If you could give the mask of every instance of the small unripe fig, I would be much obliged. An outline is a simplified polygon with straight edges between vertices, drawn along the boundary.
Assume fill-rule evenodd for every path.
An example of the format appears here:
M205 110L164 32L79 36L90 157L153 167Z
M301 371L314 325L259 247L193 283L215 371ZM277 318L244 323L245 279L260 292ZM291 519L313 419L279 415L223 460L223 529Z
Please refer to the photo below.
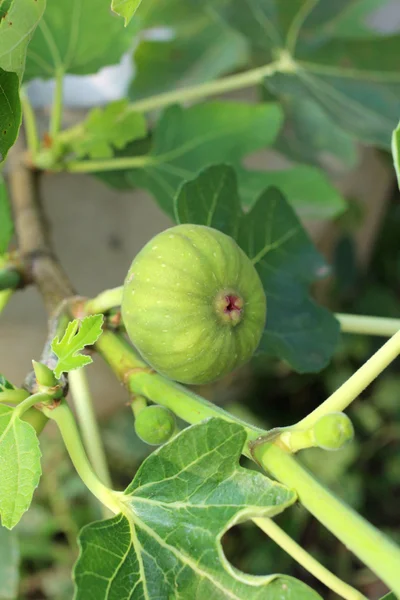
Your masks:
M174 433L176 425L175 415L168 409L162 406L157 405L153 405L145 408L139 412L135 419L135 429L136 433L141 440L150 445L159 445L168 441Z
M313 434L316 445L321 448L327 450L338 450L354 438L354 429L351 421L346 414L339 412L323 415L315 424L313 428Z
M182 383L195 384L209 383L222 377L249 360L260 342L266 319L266 299L261 281L251 261L232 238L215 229L200 225L186 224L173 227L159 234L146 244L133 261L124 285L122 308L123 320L130 339L147 363L163 375Z

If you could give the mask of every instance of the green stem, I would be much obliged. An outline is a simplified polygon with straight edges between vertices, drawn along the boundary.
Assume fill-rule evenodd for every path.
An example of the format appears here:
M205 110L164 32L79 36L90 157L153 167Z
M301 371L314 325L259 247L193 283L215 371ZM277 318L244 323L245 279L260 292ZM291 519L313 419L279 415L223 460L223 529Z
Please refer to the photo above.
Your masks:
M23 86L20 91L20 96L22 111L27 143L28 148L30 152L33 161L39 149L39 139L36 119L34 111L30 102L26 91Z
M52 141L56 138L61 128L62 121L63 105L63 93L64 71L62 67L57 67L55 74L55 87L52 108L50 120L50 125L49 130Z
M119 287L111 289L106 290L87 302L84 307L84 312L88 315L100 313L104 313L115 307L120 306L122 302L123 286L119 286Z
M109 171L137 168L142 168L148 166L152 163L152 157L146 156L135 156L131 157L114 158L107 160L93 160L75 161L65 162L64 169L69 172L82 173L87 173Z
M344 582L322 565L298 544L270 518L254 518L253 522L276 543L303 567L326 586L338 595L346 600L367 600L365 596L349 585Z
M23 401L30 396L29 392L23 389L6 389L0 392L0 403L6 403L14 405L18 405Z
M289 487L295 489L302 504L322 523L391 588L396 594L400 594L400 550L397 546L329 491L316 481L312 475L291 456L276 446L269 444L255 448L255 456L264 469L277 479Z
M74 370L69 373L69 383L73 398L79 423L87 453L95 472L107 487L111 487L112 483L102 442L93 405L92 399L86 373L82 367L81 369Z
M89 462L82 443L75 420L67 403L63 400L58 407L51 410L44 409L46 416L56 422L62 436L63 440L72 462L78 474L86 486L97 499L114 513L117 514L121 511L121 505L118 499L119 492L114 491L104 485L98 478L94 472Z
M301 429L305 429L309 428L323 415L334 412L341 412L350 405L371 382L395 359L400 355L400 330L395 334L337 390L326 400L318 407L306 417L297 423L295 427Z
M52 402L52 398L48 394L42 393L37 393L28 397L24 400L18 404L14 410L14 414L15 418L20 417L25 413L31 408L37 404L42 404L40 403L46 404Z
M9 289L8 290L0 291L0 315L3 310L4 310L12 296L12 295L14 291L15 290Z
M260 461L265 469L271 472L273 476L284 484L296 490L303 505L323 524L330 530L388 584L400 592L398 573L400 569L400 550L360 516L325 489L290 455L276 446L268 444L257 446L257 452L263 452ZM120 380L133 394L141 394L157 403L169 407L177 416L190 423L197 423L207 418L216 417L241 424L245 429L250 442L266 432L244 422L181 386L160 376L147 366L120 335L105 331L96 344L98 350ZM246 446L244 453L249 456L250 450Z
M287 63L284 58L260 67L220 79L186 88L182 88L167 92L137 101L130 104L130 110L138 112L147 112L155 109L159 109L174 103L184 103L205 98L214 95L229 92L235 90L253 86L262 81L264 77L270 76L278 71L288 67Z
M135 395L142 395L156 403L168 407L180 418L190 423L196 423L211 417L216 417L224 419L230 422L235 422L243 426L251 440L253 440L266 432L261 429L253 426L234 416L175 382L166 379L153 370L141 360L128 343L122 336L105 330L95 345L95 346L121 382L125 385L130 392Z
M356 315L339 313L335 315L339 322L340 323L342 332L349 333L355 333L369 335L386 336L390 337L400 330L400 319Z

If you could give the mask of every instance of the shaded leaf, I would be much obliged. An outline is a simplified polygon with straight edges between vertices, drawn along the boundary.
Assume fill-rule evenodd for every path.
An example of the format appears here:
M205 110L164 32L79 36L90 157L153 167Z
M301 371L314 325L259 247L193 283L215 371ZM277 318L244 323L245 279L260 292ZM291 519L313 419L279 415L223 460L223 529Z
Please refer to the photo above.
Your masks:
M133 100L175 89L211 80L223 74L245 65L248 57L248 47L245 39L222 21L213 11L207 11L202 3L188 3L183 1L168 4L172 7L169 12L154 10L154 14L146 19L143 26L153 28L164 28L166 35L153 38L149 33L144 32L143 38L138 45L134 55L136 71L129 94ZM186 11L187 19L182 20Z
M110 5L106 2L98 2L98 0L47 0L46 12L36 31L28 50L25 75L24 79L28 80L35 77L48 78L54 77L56 72L80 74L88 74L95 73L104 66L118 63L123 55L129 48L132 42L132 33L130 28L125 28L122 20L110 11Z
M0 255L6 252L10 241L13 234L13 223L7 190L3 179L0 174ZM0 386L1 384L1 375L0 377Z
M111 158L114 153L114 148L123 149L128 142L145 137L146 133L146 121L142 114L134 112L128 108L128 102L125 100L120 100L109 104L104 108L96 108L90 111L85 121L79 125L79 135L70 142L70 148L80 157L87 155L94 159L105 158Z
M21 109L19 97L19 82L17 74L12 72L7 72L0 68L0 163L5 159L8 151L15 141L18 133L21 122ZM1 195L5 192L0 190ZM0 188L2 188L2 184L0 182Z
M178 106L172 106L165 111L155 127L151 151L147 155L140 157L143 168L131 169L109 174L105 173L99 174L103 180L113 182L123 179L125 185L146 188L154 195L161 208L169 215L173 216L173 199L182 182L193 177L203 168L215 162L228 161L236 162L251 152L269 145L274 141L281 124L282 114L277 104L254 105L234 102L213 102L184 109Z
M136 11L140 4L142 0L112 0L111 7L114 12L119 15L123 17L125 22L125 27L129 23Z
M102 333L103 315L92 315L84 318L81 322L77 318L69 323L64 335L61 340L56 336L53 341L51 347L58 359L54 372L55 376L59 378L63 372L68 372L86 365L92 363L92 359L90 356L81 354L85 347L95 343Z
M11 390L15 389L15 386L4 377L4 375L0 374L0 392L7 390Z
M20 556L18 542L14 533L0 526L0 580L1 584L0 591L0 600L14 600L17 596L18 592L19 574L19 566Z
M0 513L3 526L12 529L18 522L30 505L34 491L38 484L41 475L39 442L34 428L28 423L19 418L11 407L0 405Z
M124 492L124 514L85 527L80 534L81 553L75 568L76 600L91 598L114 600L147 598L240 599L288 600L294 597L298 600L315 600L320 597L305 585L289 577L278 575L259 577L244 574L228 564L221 547L221 537L225 531L235 524L258 515L276 515L296 500L294 492L256 472L243 469L238 462L247 435L241 426L218 419L212 419L204 423L189 427L168 443L151 454L142 464L133 481Z
M370 37L366 40L361 36L357 39L347 39L339 33L340 27L334 28L346 14L349 4L347 0L337 0L333 2L309 2L305 0L294 0L290 2L255 0L229 0L220 10L221 17L247 37L252 47L253 61L257 64L270 62L278 58L276 73L265 79L265 84L275 95L308 98L320 105L332 123L332 127L338 126L363 141L388 148L390 141L390 136L400 113L400 75L398 69L398 56L400 48L400 35ZM376 9L376 4L369 1L359 13L358 18L367 19L369 13Z
M11 0L6 7L7 11L1 12L0 6L0 68L8 71L17 73L21 80L24 69L27 47L31 39L37 25L42 17L46 4L46 0Z
M258 352L285 360L298 372L312 372L321 370L329 361L338 342L339 326L333 315L327 310L319 306L310 298L309 287L316 280L327 274L328 269L321 255L317 252L294 212L280 192L273 187L264 191L247 214L242 211L238 194L235 173L232 167L221 165L204 170L196 179L183 185L176 199L176 214L178 222L203 224L214 227L232 236L252 260L262 280L267 299L267 322Z

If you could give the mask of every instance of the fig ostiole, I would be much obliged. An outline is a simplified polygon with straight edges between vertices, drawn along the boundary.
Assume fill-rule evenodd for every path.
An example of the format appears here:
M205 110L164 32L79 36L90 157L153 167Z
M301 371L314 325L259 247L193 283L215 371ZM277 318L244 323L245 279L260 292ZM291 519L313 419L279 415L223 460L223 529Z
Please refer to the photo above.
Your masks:
M122 316L128 334L133 344L148 364L161 374L171 379L188 384L205 384L221 378L250 359L260 342L266 319L266 299L262 284L254 265L233 239L218 230L202 225L185 224L173 227L162 232L149 241L134 259L125 281L122 304Z
M176 421L175 416L170 410L165 407L157 405L151 405L141 410L135 418L135 431L139 438L144 442L150 445L159 445L168 441L174 434L176 430Z

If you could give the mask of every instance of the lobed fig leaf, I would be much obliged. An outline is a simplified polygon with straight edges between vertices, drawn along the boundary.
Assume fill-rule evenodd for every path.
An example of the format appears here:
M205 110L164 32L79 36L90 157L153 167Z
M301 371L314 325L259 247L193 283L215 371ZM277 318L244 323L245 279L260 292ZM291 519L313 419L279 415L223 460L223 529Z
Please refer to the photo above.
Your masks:
M170 410L163 406L153 405L145 408L139 412L135 419L135 431L139 438L144 442L150 445L160 445L166 442L171 438L175 431L176 425L176 420L174 415Z
M140 252L133 261L124 285L122 305L122 315L129 337L145 360L157 371L174 380L190 384L202 384L217 380L248 361L260 342L266 319L266 299L260 279L251 261L231 237L215 229L201 225L184 224L170 228L154 237Z

